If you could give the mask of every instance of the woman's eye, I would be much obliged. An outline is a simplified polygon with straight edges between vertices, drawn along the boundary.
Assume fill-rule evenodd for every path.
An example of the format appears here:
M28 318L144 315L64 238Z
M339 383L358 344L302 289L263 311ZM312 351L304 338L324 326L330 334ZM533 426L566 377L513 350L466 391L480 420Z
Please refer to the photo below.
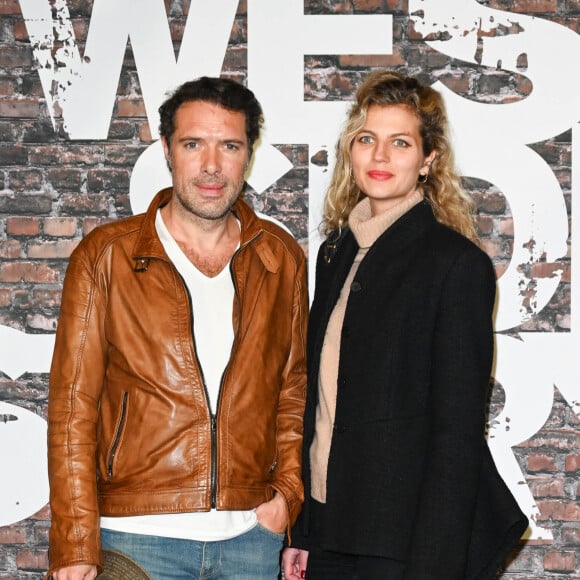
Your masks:
M399 147L404 148L409 146L409 144L405 141L401 139L397 139L394 141L394 145L397 147Z
M367 135L364 135L359 137L359 142L363 144L369 144L373 142L373 140L371 136Z

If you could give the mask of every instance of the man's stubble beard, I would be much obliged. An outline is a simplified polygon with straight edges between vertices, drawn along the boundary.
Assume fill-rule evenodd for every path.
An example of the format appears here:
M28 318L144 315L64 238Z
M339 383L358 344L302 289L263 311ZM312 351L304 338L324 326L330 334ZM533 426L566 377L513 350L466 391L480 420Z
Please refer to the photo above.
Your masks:
M198 219L210 221L221 221L228 215L236 201L238 200L243 190L244 180L242 179L235 189L231 181L224 184L228 193L218 200L217 207L213 205L211 201L199 204L195 202L195 192L190 195L187 192L183 194L183 188L174 184L173 187L177 200L184 210L193 217ZM187 183L187 189L194 192L198 183L221 183L219 180L199 182L193 180ZM237 194L230 196L229 192L233 189L237 190ZM220 207L219 202L223 202L226 204Z

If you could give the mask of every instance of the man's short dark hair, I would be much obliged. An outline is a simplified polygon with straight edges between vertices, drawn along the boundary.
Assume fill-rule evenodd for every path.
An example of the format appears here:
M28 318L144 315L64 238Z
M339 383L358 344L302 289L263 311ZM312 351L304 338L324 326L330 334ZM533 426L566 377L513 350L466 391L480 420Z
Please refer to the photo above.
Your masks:
M245 114L246 122L246 134L248 141L250 155L253 150L254 144L258 138L263 120L263 114L261 106L254 95L252 91L235 81L227 78L201 77L187 82L178 87L166 101L159 107L160 121L159 132L169 145L175 129L174 121L176 112L183 103L195 101L201 101L216 104L230 111L241 112Z

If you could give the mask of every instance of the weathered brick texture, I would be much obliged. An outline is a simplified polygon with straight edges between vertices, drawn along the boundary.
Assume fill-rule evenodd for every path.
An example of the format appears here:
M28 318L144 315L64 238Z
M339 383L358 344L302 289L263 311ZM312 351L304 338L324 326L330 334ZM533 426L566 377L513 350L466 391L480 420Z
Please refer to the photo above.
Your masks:
M18 0L0 0L0 324L33 334L54 332L60 305L60 294L68 257L80 239L98 225L130 215L128 194L131 171L138 157L152 141L131 48L127 47L107 141L70 141L57 115L57 130L53 129ZM393 53L388 55L304 55L304 96L306 100L347 100L370 68L387 67L416 75L428 83L438 80L463 97L485 103L505 103L523 99L534 89L525 74L527 55L520 55L517 72L479 66L454 59L425 43L445 36L440 33L423 38L410 21L407 0L304 0L305 14L391 14L393 18ZM513 450L540 510L540 524L552 531L554 540L528 542L511 555L501 576L505 580L580 579L580 422L557 390L551 414L542 430ZM258 210L272 215L288 225L307 252L308 212L308 164L326 165L325 153L309 151L305 144L285 143L276 145L295 167L260 196L249 188L247 196ZM47 533L50 515L47 506L36 515L14 525L0 528L0 579L41 579L47 564ZM463 182L477 203L478 221L484 248L492 258L499 276L508 268L514 244L514 225L508 201L498 186L469 176ZM530 269L530 276L549 278L558 268L564 272L560 285L545 310L512 331L570 332L571 252L556 263L536 263ZM580 29L580 2L576 0L478 0L481 6L535 16L564 26L577 33ZM46 411L47 375L26 373L15 381L0 373L0 400L16 404L44 416ZM558 178L570 213L572 134L570 130L532 146ZM246 80L248 31L246 1L240 0L223 66L223 74L239 80ZM94 0L67 0L75 32L82 51L86 40ZM165 0L172 39L178 51L189 10L189 0ZM490 417L504 406L503 387L495 382L490 396ZM487 34L506 34L511 31L505 27Z

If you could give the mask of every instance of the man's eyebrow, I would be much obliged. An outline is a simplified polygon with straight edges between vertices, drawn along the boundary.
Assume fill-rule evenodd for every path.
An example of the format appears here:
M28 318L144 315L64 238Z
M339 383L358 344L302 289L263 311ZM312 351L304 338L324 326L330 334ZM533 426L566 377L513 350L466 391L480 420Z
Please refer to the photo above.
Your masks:
M190 135L185 135L177 139L178 142L195 141L204 141L208 139L200 136ZM225 138L219 139L219 143L234 143L243 145L247 143L247 141L236 137L229 138Z

